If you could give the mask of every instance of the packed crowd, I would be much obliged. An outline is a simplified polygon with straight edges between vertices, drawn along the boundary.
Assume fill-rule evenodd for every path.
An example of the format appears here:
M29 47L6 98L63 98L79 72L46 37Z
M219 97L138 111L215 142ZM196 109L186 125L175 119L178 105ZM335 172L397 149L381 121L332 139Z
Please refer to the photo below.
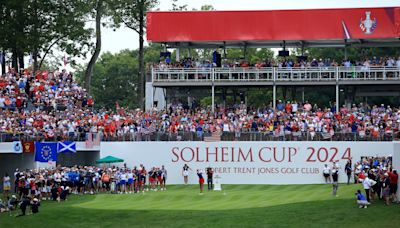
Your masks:
M91 166L60 167L49 169L22 170L16 169L14 175L14 192L17 193L10 196L12 183L10 176L6 173L3 179L3 195L4 203L0 198L0 208L2 212L16 209L25 200L29 200L30 204L44 200L65 201L70 194L95 194L101 192L106 192L118 194L130 194L148 191L162 191L166 190L167 171L164 166L158 167L153 167L148 170L142 165L138 167L128 168L125 163L124 167L117 167L113 166L112 168Z
M58 136L64 137L71 136L71 132L78 133L77 128L77 122L88 110L92 109L94 102L92 97L87 95L86 91L75 82L72 74L68 73L64 70L60 72L38 71L34 74L27 71L20 73L12 69L0 78L0 131L7 134L12 137L17 137L22 134L39 136L45 138L54 138ZM74 129L72 130L72 123L75 123Z
M133 110L117 106L117 110L93 109L94 101L73 79L72 75L64 71L58 72L37 72L33 74L25 73L21 75L12 70L1 78L0 107L0 131L3 141L10 141L23 139L30 140L85 140L87 133L97 134L103 140L155 140L150 137L155 134L176 135L183 133L189 133L194 137L185 140L201 140L207 134L217 133L221 135L235 135L229 140L239 140L242 133L255 132L276 137L297 137L307 134L311 140L315 140L315 135L323 135L322 139L330 139L336 134L355 134L361 138L368 138L372 140L391 140L398 137L400 118L400 108L382 105L354 104L349 108L343 105L337 113L334 103L323 108L308 102L301 103L294 101L278 101L275 109L270 105L260 108L251 108L242 103L228 107L219 106L213 113L210 108L190 107L178 102L171 104L167 110L159 110L155 108L146 112L139 109Z
M361 184L364 190L364 195L360 189L355 193L356 195L357 202L360 208L367 208L372 203L381 200L388 207L392 201L392 203L400 203L399 199L397 198L398 182L398 174L392 165L392 157L364 157L353 165L351 160L348 160L344 168L344 172L347 177L347 184L350 184L351 178L354 177L354 184ZM330 168L327 163L323 168L322 173L326 183L332 183L333 187L333 195L337 197L338 185L338 178L341 168L335 162Z
M295 60L288 58L284 58L280 60L270 59L272 60L259 61L252 63L250 61L242 59L235 61L224 60L220 63L222 68L251 67L260 68L267 67L290 68L300 68L323 67L336 67L340 66L345 67L351 67L353 66L366 68L373 67L396 67L400 69L400 57L378 57L374 56L374 57L361 60L354 60L344 59L340 62L338 62L333 59L327 58L323 59L309 58L310 59L303 58L299 58ZM171 62L169 58L162 60L157 64L153 65L153 67L163 70L170 68L212 68L217 66L215 60L203 60L192 58L185 58L178 62Z

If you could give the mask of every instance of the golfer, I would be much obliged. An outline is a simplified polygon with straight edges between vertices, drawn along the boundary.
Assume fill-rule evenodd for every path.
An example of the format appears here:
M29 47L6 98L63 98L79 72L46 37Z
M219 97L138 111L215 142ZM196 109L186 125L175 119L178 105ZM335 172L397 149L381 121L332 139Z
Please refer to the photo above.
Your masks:
M186 163L183 167L182 174L184 178L184 182L186 186L188 183L189 169L190 171L192 170Z
M199 170L198 168L197 173L199 179L200 193L201 194L203 193L204 185L204 181L203 172L200 168Z
M337 169L333 169L332 172L332 182L333 190L332 192L333 196L337 197L338 195L337 196L338 184L338 171Z

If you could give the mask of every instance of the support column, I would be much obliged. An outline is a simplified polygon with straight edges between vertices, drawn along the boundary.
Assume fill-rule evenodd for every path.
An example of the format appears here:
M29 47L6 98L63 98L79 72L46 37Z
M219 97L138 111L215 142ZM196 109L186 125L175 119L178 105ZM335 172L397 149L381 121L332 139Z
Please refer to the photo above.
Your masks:
M180 62L180 49L178 48L176 48L176 62Z
M339 95L340 89L339 91L339 86L340 85L336 84L336 113L340 112L339 111L339 97L340 93Z
M305 99L305 89L306 88L302 87L302 103L304 103Z
M168 107L167 104L167 93L166 88L163 88L163 92L165 101L165 109L166 111Z
M243 56L245 61L247 61L247 46L246 43L243 50L244 50Z
M214 113L215 105L215 87L213 82L212 87L212 113Z
M276 86L274 83L273 88L273 109L276 109Z
M227 58L226 47L225 41L224 40L223 53L223 58L226 59Z
M153 89L151 103L151 110L154 106L154 99L157 87L152 87ZM158 109L158 103L156 108Z

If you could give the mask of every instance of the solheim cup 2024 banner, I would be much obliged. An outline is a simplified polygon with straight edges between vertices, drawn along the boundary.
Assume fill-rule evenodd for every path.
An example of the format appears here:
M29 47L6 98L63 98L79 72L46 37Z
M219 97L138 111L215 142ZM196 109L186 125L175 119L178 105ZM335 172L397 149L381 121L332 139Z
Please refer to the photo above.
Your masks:
M324 183L322 172L323 167L327 163L331 168L334 162L340 166L339 182L347 182L347 177L344 171L345 164L350 159L354 163L367 156L392 156L394 148L393 143L389 142L277 142L265 141L267 142L106 142L102 143L100 153L102 157L110 155L122 158L129 168L143 164L148 171L151 167L158 167L165 166L168 172L167 183L172 184L183 184L182 168L186 163L192 169L189 173L189 180L192 184L197 183L196 169L204 170L208 167L214 168L215 175L221 177L222 184L303 184Z

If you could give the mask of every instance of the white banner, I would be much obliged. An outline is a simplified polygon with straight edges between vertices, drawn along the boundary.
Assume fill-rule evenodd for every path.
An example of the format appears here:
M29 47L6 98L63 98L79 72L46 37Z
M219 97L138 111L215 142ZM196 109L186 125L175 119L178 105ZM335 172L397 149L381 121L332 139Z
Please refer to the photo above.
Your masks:
M303 184L324 183L322 169L325 163L332 167L334 161L340 165L339 182L348 181L344 169L346 162L350 158L354 163L365 156L388 156L394 153L394 143L390 142L283 142L267 141L265 142L102 142L100 151L101 158L110 155L124 159L128 167L138 166L142 163L148 171L151 167L160 167L164 165L168 172L167 184L183 184L182 168L185 163L191 168L189 179L191 184L199 182L195 170L210 167L215 169L215 175L220 175L222 184Z

